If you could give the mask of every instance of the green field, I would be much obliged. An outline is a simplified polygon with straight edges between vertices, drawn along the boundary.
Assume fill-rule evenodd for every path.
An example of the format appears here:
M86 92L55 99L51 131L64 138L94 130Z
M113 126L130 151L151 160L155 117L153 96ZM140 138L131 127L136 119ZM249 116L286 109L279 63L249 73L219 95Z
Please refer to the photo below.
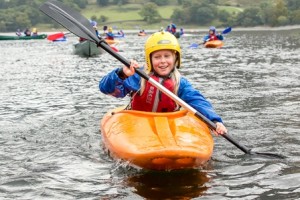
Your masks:
M143 18L139 14L143 4L126 4L121 7L119 6L112 6L100 7L96 5L89 5L86 9L82 10L82 14L89 19L93 16L95 16L99 19L102 15L109 19L104 23L98 22L100 26L106 25L119 27L123 29L131 29L138 26L138 27L157 28L164 26L169 23L169 20L175 8L179 7L175 5L165 6L161 6L157 9L159 13L163 19L161 23L153 24L149 24L143 21L142 22Z
M96 3L90 0L91 4L90 4L84 9L80 12L87 18L90 19L93 17L100 19L101 16L105 16L108 20L105 22L100 22L100 20L97 20L99 29L105 25L110 26L117 27L117 29L160 29L160 27L166 27L170 22L170 18L173 13L174 9L181 9L181 5L180 7L175 0L169 0L173 4L166 6L159 6L158 11L163 19L160 23L152 24L145 22L139 14L139 13L145 3L141 0L135 0L134 3L127 4L120 6L116 5L112 5L103 7L98 6ZM246 8L254 5L259 6L261 2L273 2L276 0L224 0L222 2L222 6L218 6L218 10L224 10L232 14L236 14L243 11ZM200 28L199 25L193 25L177 24L178 27L189 28ZM213 22L217 24L214 25L218 25L218 19Z
M243 11L245 9L239 8L241 7L227 6L218 6L219 11L220 10L224 10L231 14L233 14L238 13Z

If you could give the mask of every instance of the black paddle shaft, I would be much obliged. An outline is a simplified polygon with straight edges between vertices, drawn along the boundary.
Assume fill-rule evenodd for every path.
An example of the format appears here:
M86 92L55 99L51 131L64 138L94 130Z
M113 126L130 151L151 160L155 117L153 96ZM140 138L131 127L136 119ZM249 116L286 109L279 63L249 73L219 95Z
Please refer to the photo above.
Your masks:
M79 12L75 11L61 3L55 0L50 0L41 5L40 10L54 20L76 35L96 43L98 47L99 46L125 65L125 66L130 67L130 62L126 59L114 51L101 37L97 36L95 31L91 25L89 20L82 16ZM136 69L136 73L148 81L157 88L175 101L184 108L185 108L192 113L201 120L205 122L211 129L216 130L216 125L177 96L173 93L157 82L151 78L143 71ZM268 153L256 153L247 148L236 141L227 134L222 135L222 136L241 150L247 154L257 154L269 156L273 156L278 158L282 158L284 157L276 154Z

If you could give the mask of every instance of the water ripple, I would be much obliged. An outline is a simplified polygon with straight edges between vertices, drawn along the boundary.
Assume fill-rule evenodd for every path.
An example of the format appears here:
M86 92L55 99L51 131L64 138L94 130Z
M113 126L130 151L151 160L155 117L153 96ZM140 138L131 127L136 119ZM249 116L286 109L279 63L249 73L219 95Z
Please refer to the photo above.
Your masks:
M232 136L238 141L255 151L277 153L288 156L285 160L246 155L222 137L215 137L215 149L212 159L203 169L187 171L160 173L133 169L125 163L112 160L103 148L99 126L100 120L108 110L127 103L129 99L118 99L102 94L98 91L98 80L114 68L123 66L106 52L98 57L85 59L72 54L74 44L78 40L74 37L64 43L53 43L46 41L1 41L0 100L0 198L11 199L166 199L299 199L300 189L299 119L300 77L299 61L300 47L298 31L277 31L267 34L263 31L239 32L234 31L226 36L224 49L189 48L189 45L199 40L199 36L184 37L179 40L182 48L182 64L181 73L212 102L216 110L222 117ZM143 45L146 39L129 34L118 47L126 58L144 62Z

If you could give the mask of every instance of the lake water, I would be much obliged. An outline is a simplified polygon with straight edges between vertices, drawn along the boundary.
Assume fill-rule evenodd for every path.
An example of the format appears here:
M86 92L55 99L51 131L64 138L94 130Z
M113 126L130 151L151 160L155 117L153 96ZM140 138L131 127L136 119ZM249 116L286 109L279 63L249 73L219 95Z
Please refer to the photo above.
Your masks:
M112 160L103 150L99 128L100 120L108 110L127 103L129 98L120 100L100 93L98 87L98 80L114 68L122 65L107 53L88 59L73 55L73 46L77 41L77 37L69 37L67 42L53 43L46 40L26 41L0 41L1 63L0 76L0 199L164 199L271 199L300 199L300 56L300 29L291 31L233 31L226 36L224 49L206 49L202 47L191 49L189 45L198 41L203 34L180 38L183 59L181 73L212 102L216 110L222 117L232 137L255 151L277 153L288 157L280 159L246 155L222 137L214 137L215 147L212 159L203 169L171 172L148 172L130 167L124 163ZM143 63L143 45L146 38L131 34L126 36L118 46L121 55L129 59L136 59Z

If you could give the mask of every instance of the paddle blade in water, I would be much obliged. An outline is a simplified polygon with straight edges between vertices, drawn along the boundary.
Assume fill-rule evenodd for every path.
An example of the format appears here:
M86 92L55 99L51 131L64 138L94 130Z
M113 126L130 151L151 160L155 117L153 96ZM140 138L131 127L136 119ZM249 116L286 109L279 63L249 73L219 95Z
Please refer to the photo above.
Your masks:
M112 46L110 46L112 50L113 49L115 52L119 52L119 51L116 47Z
M40 10L47 15L52 18L67 29L72 32L76 35L78 36L89 40L98 43L100 40L97 36L94 29L93 28L90 24L90 21L88 20L79 13L73 10L61 3L57 1L52 0L47 2L46 2L40 6Z
M59 39L60 38L64 37L64 33L57 33L53 34L49 35L48 34L47 39L52 41L55 40Z
M283 159L288 158L286 156L274 153L262 152L255 152L251 151L250 154L254 155L258 155L268 157L276 158L281 159Z
M194 43L190 45L189 48L198 48L199 44L195 43Z

